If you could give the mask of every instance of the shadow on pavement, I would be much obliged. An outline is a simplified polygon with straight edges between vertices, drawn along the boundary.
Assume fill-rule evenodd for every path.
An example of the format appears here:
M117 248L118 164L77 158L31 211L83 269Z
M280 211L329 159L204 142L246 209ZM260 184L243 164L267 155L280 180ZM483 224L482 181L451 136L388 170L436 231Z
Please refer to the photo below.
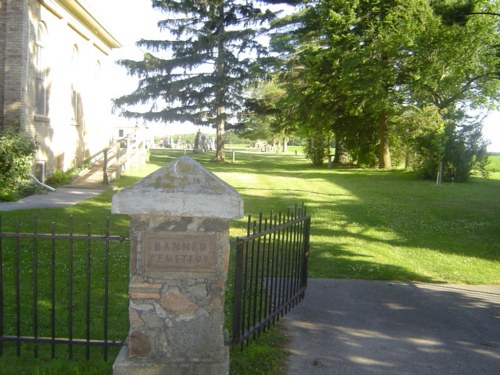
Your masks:
M287 374L340 374L344 375L357 374L500 374L500 286L482 286L326 279L310 279L305 299L285 317L285 326L290 337L290 354Z

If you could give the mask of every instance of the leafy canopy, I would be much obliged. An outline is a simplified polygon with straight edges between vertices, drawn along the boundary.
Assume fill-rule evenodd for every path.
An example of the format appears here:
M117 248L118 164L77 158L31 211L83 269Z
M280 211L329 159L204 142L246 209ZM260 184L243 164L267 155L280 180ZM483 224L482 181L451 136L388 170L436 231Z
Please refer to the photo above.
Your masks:
M428 143L438 148L428 155L436 155L435 166L453 152L445 152L439 147L461 149L450 141L461 143L470 150L478 150L473 159L481 155L482 141L470 130L472 121L465 115L475 108L495 108L498 104L500 55L498 51L498 3L485 0L469 1L468 15L464 23L445 23L435 4L452 3L447 1L411 0L311 0L295 14L275 22L285 31L274 35L271 44L279 58L275 70L275 80L286 92L277 108L287 115L282 119L300 129L307 129L307 135L323 137L330 131L335 134L336 151L347 150L354 161L386 168L391 167L391 156L410 158L429 147L418 147L417 140L427 138L436 140ZM420 130L409 128L408 124L419 124ZM459 159L449 157L450 163L454 164Z

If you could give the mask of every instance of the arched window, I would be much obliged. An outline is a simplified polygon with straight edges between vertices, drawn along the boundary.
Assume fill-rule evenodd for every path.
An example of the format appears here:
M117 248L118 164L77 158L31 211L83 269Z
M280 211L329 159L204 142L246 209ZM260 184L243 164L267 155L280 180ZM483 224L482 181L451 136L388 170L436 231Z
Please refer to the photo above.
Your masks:
M44 22L40 22L37 29L35 47L35 63L36 67L35 90L36 114L44 117L48 115L48 95L47 80L48 68L44 51L46 45L47 33L47 28Z

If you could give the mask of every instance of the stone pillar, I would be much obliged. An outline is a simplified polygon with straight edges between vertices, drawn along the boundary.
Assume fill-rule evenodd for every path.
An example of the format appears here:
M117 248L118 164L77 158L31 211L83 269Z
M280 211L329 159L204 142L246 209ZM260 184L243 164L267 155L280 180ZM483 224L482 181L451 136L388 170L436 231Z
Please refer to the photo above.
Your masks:
M229 219L243 217L243 201L236 191L188 156L182 156L137 183L119 192L113 197L112 212L131 215L130 231L131 249L130 259L129 308L130 329L126 345L122 349L113 366L113 375L164 375L221 375L228 374L229 369L228 348L225 342L224 325L224 295L229 259Z

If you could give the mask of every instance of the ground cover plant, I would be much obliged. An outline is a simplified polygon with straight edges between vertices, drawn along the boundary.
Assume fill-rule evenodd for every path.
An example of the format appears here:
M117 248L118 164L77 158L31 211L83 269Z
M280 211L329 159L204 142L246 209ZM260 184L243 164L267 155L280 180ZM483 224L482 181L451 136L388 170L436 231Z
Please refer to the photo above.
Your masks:
M500 186L500 173L492 171L490 179L476 178L465 184L447 183L437 186L433 182L420 180L412 173L397 170L345 169L314 168L302 154L264 154L238 150L234 162L214 163L211 153L191 155L238 190L245 202L245 213L253 215L286 209L304 202L312 219L309 277L354 278L388 280L440 282L482 284L500 284L500 202L497 197ZM96 232L106 217L111 216L111 233L128 236L128 217L121 215L110 215L111 190L95 198L67 208L2 212L2 226L9 226L17 219L29 227L34 214L39 216L41 233L45 220L58 222L58 230L67 227L68 215L75 215L75 232L85 233L87 222L93 223ZM0 374L111 374L111 367L115 354L110 352L110 361L104 362L98 352L90 362L78 359L72 362L64 361L64 355L54 362L46 357L33 360L32 349L23 347L23 355L20 360L11 352L0 358ZM231 374L283 374L283 360L286 356L286 338L278 327L241 352L237 349L231 351ZM117 188L127 186L185 152L164 149L152 151L150 164L141 170L123 177L115 183ZM231 222L231 238L245 234L246 218ZM226 306L228 318L232 310L232 279L228 279ZM126 336L126 324L118 323L111 328L110 335ZM116 266L127 269L127 254L114 254ZM126 286L126 279L122 278L115 284L115 293L120 294ZM127 312L125 308L120 319L127 321Z

